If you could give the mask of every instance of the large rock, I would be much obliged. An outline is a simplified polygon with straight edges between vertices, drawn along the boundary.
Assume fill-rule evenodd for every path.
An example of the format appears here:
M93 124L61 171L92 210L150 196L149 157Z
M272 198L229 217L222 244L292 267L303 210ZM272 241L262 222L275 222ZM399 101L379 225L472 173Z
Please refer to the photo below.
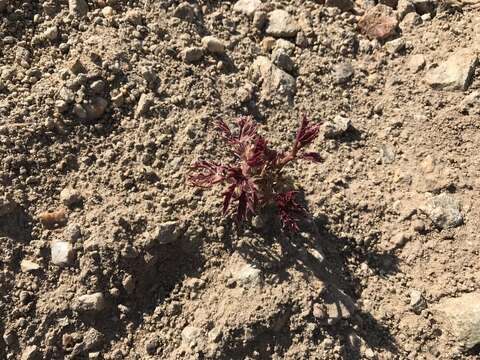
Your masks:
M225 45L222 41L217 38L213 36L206 36L202 38L202 45L205 49L211 53L218 54L224 54L225 52Z
M471 50L465 48L457 51L437 67L430 70L427 74L425 80L432 88L450 90L466 90L470 84L476 67L478 63L478 54Z
M463 217L460 212L460 208L459 203L450 195L444 193L433 197L427 200L421 209L432 221L435 225L442 229L449 228L453 228L462 224L463 222Z
M465 294L457 298L450 298L442 301L435 307L433 309L444 328L458 340L463 348L469 349L480 343L480 292Z
M285 10L278 9L273 11L268 14L268 25L266 31L267 34L272 36L279 37L295 37L299 30L299 26L296 20Z
M74 254L73 247L69 242L63 241L55 241L51 243L51 260L53 264L60 266L68 266L72 262L74 258Z
M379 4L367 10L365 14L359 19L358 25L361 32L371 39L385 40L396 34L398 23L397 17L392 8L382 4Z
M96 293L83 295L76 298L73 303L73 309L81 313L97 313L104 309L106 305L104 297L102 293L98 292Z
M294 77L274 65L267 57L260 56L253 62L252 69L254 78L261 78L262 82L261 96L267 98L271 98L275 97L286 98L293 96L295 92L296 85Z
M233 8L234 11L237 12L242 13L250 17L252 17L257 9L261 6L262 2L259 0L238 0L235 4Z

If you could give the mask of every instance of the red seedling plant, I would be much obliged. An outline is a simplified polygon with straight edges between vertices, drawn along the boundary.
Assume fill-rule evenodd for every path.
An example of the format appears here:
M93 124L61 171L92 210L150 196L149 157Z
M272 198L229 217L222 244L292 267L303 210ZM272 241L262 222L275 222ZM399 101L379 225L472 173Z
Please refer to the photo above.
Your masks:
M268 207L273 208L281 221L283 229L288 232L295 232L299 230L298 221L306 216L306 210L297 200L298 192L288 188L283 172L286 165L294 161L301 160L320 162L320 157L318 153L304 150L317 138L319 131L319 125L310 123L307 118L303 117L294 142L289 151L279 152L269 148L267 141L258 133L256 123L250 117L240 117L237 121L237 131L233 132L224 121L218 121L217 129L233 153L234 159L231 164L225 165L203 160L197 162L192 165L189 180L193 185L203 188L209 188L221 183L225 188L223 194L223 215L234 214L239 223L250 219Z

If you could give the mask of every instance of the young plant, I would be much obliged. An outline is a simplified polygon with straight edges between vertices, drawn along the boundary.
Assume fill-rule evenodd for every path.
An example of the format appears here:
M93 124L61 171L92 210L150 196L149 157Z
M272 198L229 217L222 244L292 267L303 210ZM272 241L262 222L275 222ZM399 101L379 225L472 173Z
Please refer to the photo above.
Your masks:
M285 231L294 232L299 230L298 221L306 216L306 209L296 200L298 193L290 187L283 171L285 166L294 161L301 160L320 162L319 153L306 151L306 147L312 143L317 137L319 132L319 125L310 123L304 115L301 122L294 143L288 152L278 152L270 148L266 140L257 131L257 126L253 119L246 117L240 117L237 121L237 131L233 132L225 122L220 120L217 124L217 129L226 143L230 148L234 158L231 164L226 165L203 160L197 162L192 165L189 180L194 185L201 188L210 188L217 184L221 184L225 186L223 193L223 214L228 215L234 213L237 221L241 223L260 213L267 208L273 208L280 220Z

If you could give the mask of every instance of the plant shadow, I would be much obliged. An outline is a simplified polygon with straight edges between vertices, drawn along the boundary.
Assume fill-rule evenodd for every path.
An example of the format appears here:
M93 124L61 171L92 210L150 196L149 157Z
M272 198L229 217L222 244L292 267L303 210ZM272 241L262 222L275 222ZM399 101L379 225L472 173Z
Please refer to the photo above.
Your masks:
M351 270L349 265L354 257L356 263L366 263L375 275L386 277L398 271L398 260L392 253L377 253L372 249L363 248L359 250L352 239L339 236L329 231L325 226L319 225L323 221L313 218L306 221L301 228L303 232L289 238L282 236L280 232L271 230L264 233L258 233L263 240L251 243L243 241L240 246L232 248L236 251L249 263L267 273L275 274L279 282L291 281L287 270L293 267L303 273L306 279L313 276L322 281L325 286L325 290L322 294L322 300L328 305L333 306L342 320L336 324L324 323L324 328L344 345L346 359L362 359L361 347L363 342L371 349L379 351L387 351L393 354L398 354L399 350L394 338L387 327L379 322L374 316L357 308L354 299L359 299L362 290L361 279ZM353 330L364 340L357 343L348 336ZM280 251L276 250L274 244L280 247ZM344 318L345 313L352 314Z

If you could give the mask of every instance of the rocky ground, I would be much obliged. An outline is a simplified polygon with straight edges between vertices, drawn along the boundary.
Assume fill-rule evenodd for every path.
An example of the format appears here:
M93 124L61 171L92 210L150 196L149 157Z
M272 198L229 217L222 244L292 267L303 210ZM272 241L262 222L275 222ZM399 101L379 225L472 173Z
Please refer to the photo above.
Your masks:
M480 65L480 12L475 0L369 0L282 1L66 0L0 0L0 359L480 359L480 206ZM313 144L323 157L322 164L300 163L287 171L301 189L312 215L297 235L287 238L257 222L239 232L230 219L222 219L220 188L200 192L186 181L190 165L199 158L224 159L227 151L212 130L214 121L220 118L231 124L237 116L250 115L258 121L261 133L276 147L285 148L292 142L301 113L322 125L321 137Z

